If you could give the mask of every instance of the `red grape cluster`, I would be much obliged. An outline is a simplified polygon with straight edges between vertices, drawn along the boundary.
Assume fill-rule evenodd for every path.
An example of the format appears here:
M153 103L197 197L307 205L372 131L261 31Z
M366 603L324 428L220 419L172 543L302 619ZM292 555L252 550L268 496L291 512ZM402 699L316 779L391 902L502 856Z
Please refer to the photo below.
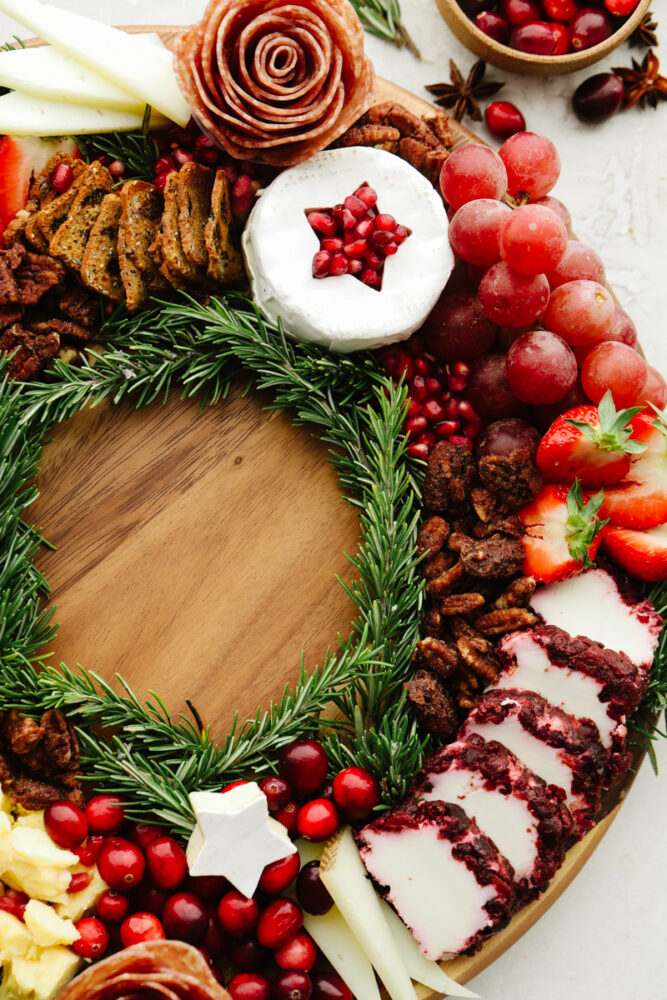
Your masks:
M622 20L631 14L640 0L604 0L604 4L577 0L459 0L459 5L480 30L495 41L525 53L543 56L563 55L573 51L580 51L602 43L620 27Z
M88 801L85 811L65 800L51 804L45 812L45 828L55 843L74 852L86 869L96 867L109 888L99 898L95 915L82 917L76 924L80 936L72 948L85 959L98 959L109 951L146 941L167 938L186 941L196 946L221 982L224 974L233 1000L353 1000L349 989L337 975L312 971L320 953L303 927L303 911L324 914L334 904L319 877L319 862L311 862L300 869L298 853L265 866L255 896L246 898L220 876L190 877L182 844L153 824L127 822L122 802L117 796L99 795ZM368 820L381 797L378 782L368 771L348 766L327 782L329 763L324 747L315 740L301 740L288 745L281 754L277 774L259 781L271 815L285 826L289 834L315 841L328 840L343 822L360 823ZM28 898L10 889L0 900L2 908L22 919ZM92 877L85 871L73 874L68 892L79 892L89 885ZM285 894L293 886L298 902ZM223 787L222 793L244 781Z

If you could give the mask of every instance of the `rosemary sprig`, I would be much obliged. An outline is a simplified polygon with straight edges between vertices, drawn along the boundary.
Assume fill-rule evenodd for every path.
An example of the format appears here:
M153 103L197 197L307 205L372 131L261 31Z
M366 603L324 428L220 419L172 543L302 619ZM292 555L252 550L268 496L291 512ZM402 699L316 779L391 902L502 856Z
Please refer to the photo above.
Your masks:
M635 736L634 745L646 750L654 772L658 774L658 767L654 744L658 737L667 737L667 730L660 729L657 720L667 707L667 580L655 585L648 593L649 599L666 623L662 630L650 672L648 688L638 710L631 718L629 727Z
M160 154L156 141L142 131L134 133L119 133L97 134L73 137L87 162L102 154L110 156L114 160L120 160L125 166L124 181L134 179L152 180L155 173L155 165Z
M399 47L406 46L417 59L421 59L421 54L401 21L401 12L399 0L351 0L352 5L357 13L362 24L369 33L385 40L391 41Z

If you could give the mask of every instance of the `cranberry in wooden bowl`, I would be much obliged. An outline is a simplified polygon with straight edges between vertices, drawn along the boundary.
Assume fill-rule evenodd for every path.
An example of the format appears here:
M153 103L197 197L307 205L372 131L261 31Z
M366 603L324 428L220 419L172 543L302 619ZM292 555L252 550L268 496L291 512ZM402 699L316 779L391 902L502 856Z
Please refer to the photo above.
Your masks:
M605 57L632 34L648 11L652 0L636 0L636 6L631 9L632 0L628 0L620 6L616 0L593 1L577 0L489 0L475 10L468 0L436 0L440 13L458 39L478 57L489 63L519 74L547 76L567 73L584 68ZM553 47L549 42L549 31L553 36ZM617 16L622 9L626 16Z

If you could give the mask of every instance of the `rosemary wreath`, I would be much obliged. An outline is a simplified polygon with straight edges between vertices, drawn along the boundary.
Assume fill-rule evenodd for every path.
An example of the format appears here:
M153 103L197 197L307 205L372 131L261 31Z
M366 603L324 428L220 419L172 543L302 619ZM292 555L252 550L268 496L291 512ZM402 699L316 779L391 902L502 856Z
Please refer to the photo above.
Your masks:
M291 342L280 327L266 322L249 299L230 294L202 305L185 296L132 318L122 308L105 323L106 350L74 368L57 361L46 381L18 384L7 381L5 360L0 361L0 582L0 705L36 716L48 708L61 708L75 724L81 745L83 774L98 789L122 795L133 819L149 814L177 835L188 836L195 824L188 792L218 788L226 781L273 772L280 749L297 737L316 735L324 741L334 770L356 763L379 777L385 807L405 796L428 744L409 711L403 691L418 630L424 589L414 549L421 502L422 464L408 459L403 426L406 391L384 375L372 354L333 355L318 346ZM345 497L359 510L360 543L351 561L356 571L355 583L343 585L358 610L349 635L309 673L302 662L299 679L280 699L245 722L237 718L224 743L216 744L195 713L172 718L157 693L142 702L119 675L116 687L88 670L47 664L44 651L54 633L53 610L42 607L49 585L33 561L45 539L22 518L37 494L34 484L45 434L53 424L71 416L84 406L133 397L138 408L180 392L182 398L198 396L202 406L221 403L238 373L246 373L253 387L273 392L273 407L287 409L327 444ZM667 705L667 636L663 632L646 697L634 720L635 738L651 752L656 714ZM651 594L658 611L667 612L667 584L661 584Z

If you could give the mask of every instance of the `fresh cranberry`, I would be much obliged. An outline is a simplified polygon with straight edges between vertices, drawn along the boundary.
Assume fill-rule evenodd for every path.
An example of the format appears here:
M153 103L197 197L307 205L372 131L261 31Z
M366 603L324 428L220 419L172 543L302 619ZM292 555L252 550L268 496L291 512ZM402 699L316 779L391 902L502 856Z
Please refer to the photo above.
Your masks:
M124 804L120 797L113 795L97 795L89 800L85 808L88 825L91 833L108 835L117 831L124 821Z
M29 897L26 894L13 889L7 889L0 898L0 911L9 912L18 919L24 922L24 917L25 909L29 901Z
M261 947L255 940L251 939L246 941L234 942L229 950L229 959L235 966L245 971L252 971L267 964L271 954L269 950Z
M297 826L300 835L306 839L317 842L329 839L338 829L339 821L339 816L335 805L326 799L318 798L305 803L299 811Z
M273 988L273 994L274 1000L310 1000L312 992L312 983L310 978L306 973L299 971L285 971L274 981Z
M259 888L272 895L283 892L296 877L299 870L299 854L295 852L286 857L265 866L259 881Z
M114 924L120 924L129 915L130 909L130 900L128 896L111 890L106 890L97 901L96 910L98 916L102 921Z
M279 768L280 773L290 784L297 793L304 796L311 795L318 791L325 780L328 767L328 758L322 745L314 740L302 740L293 742L284 749L280 755Z
M227 784L220 789L220 793L224 794L229 792L235 788L243 786L249 784L249 781L246 779L238 779L234 781Z
M79 872L72 874L66 893L72 895L81 892L89 886L91 881L91 877L88 873L82 872Z
M148 844L164 833L162 828L152 824L140 822L134 824L129 835L131 840L135 842L140 848L145 849Z
M113 160L108 167L109 172L115 179L119 179L123 177L125 173L125 165L122 161L118 160Z
M101 876L111 889L119 891L129 891L138 885L143 878L146 866L146 860L137 846L130 841L122 838L113 837L106 840L98 855L97 866Z
M80 936L71 946L75 953L86 959L97 959L103 956L109 946L109 934L103 923L96 917L89 916L81 919L74 925Z
M517 27L532 21L538 20L541 15L540 7L536 0L500 0L499 8L501 14L512 27Z
M138 889L133 895L133 908L138 911L143 911L152 913L157 916L161 917L165 902L168 897L168 893L156 888L145 882Z
M167 937L192 943L201 943L206 934L209 921L207 913L198 897L191 893L185 892L178 892L169 897L165 903L162 915L162 921Z
M88 833L88 822L84 813L78 806L68 800L61 800L49 804L44 813L44 824L47 832L52 840L59 846L65 848L70 848L78 846L84 841Z
M356 767L348 767L335 776L333 783L334 798L337 806L353 821L366 820L380 800L380 787L375 777L366 770ZM436 405L442 415L442 407L433 400L426 404L424 408L425 416L429 419L426 409L431 405Z
M257 926L257 939L263 947L274 949L286 942L301 928L303 921L302 911L298 905L289 899L282 898L273 901L268 904L261 914Z
M309 972L315 963L317 956L317 950L310 936L303 930L298 932L286 942L274 951L274 959L279 968L283 970L294 970Z
M147 941L164 940L166 936L164 928L161 922L154 914L146 912L138 912L126 918L120 928L120 938L124 948Z
M312 1000L353 1000L353 996L347 984L338 976L332 973L319 973L312 977L313 991Z
M381 288L381 278L377 271L373 269L368 268L361 271L360 276L359 275L361 282L371 288L378 290Z
M552 26L549 22L535 20L521 25L513 30L510 37L510 46L520 51L535 55L553 55L557 45Z
M208 913L208 925L202 944L215 959L225 951L226 941L224 937L217 918L217 912L212 913Z
M241 174L233 184L230 198L232 213L237 216L244 216L249 212L253 204L255 195L252 180L248 174Z
M295 801L290 801L285 807L274 814L274 818L284 826L290 835L296 833L298 819L299 807Z
M509 101L495 101L488 105L485 111L485 121L488 129L497 138L505 139L516 133L526 130L525 118L519 109Z
M604 0L605 5L611 14L618 17L625 17L632 13L636 8L638 6L639 0Z
M563 22L567 22L576 14L579 9L579 3L575 0L542 0L542 5L547 15L552 21Z
M568 36L572 49L579 50L590 48L601 43L611 36L613 29L609 14L602 8L587 7L579 11L570 21L568 25Z
M255 928L258 918L258 907L256 902L253 898L244 896L236 890L232 890L223 896L218 906L218 919L223 930L233 938L242 938L248 936Z
M74 179L74 173L71 165L66 163L59 163L54 170L51 179L51 188L58 194L63 193L69 189Z
M230 887L227 879L222 876L188 876L184 887L186 891L192 892L202 900L209 900L213 898L219 898Z
M509 38L510 28L506 19L494 11L485 11L479 13L475 19L475 25L485 34L500 44L506 44Z
M187 874L187 862L185 852L175 839L169 836L161 836L148 843L146 850L146 860L149 873L153 884L158 888L167 890L176 888Z
M231 996L231 1000L269 1000L271 993L271 985L269 981L266 977L253 973L244 973L237 974L231 978L227 984L227 990Z
M569 39L566 26L558 22L553 22L551 25L553 35L555 40L554 55L563 55L568 53L570 49Z

